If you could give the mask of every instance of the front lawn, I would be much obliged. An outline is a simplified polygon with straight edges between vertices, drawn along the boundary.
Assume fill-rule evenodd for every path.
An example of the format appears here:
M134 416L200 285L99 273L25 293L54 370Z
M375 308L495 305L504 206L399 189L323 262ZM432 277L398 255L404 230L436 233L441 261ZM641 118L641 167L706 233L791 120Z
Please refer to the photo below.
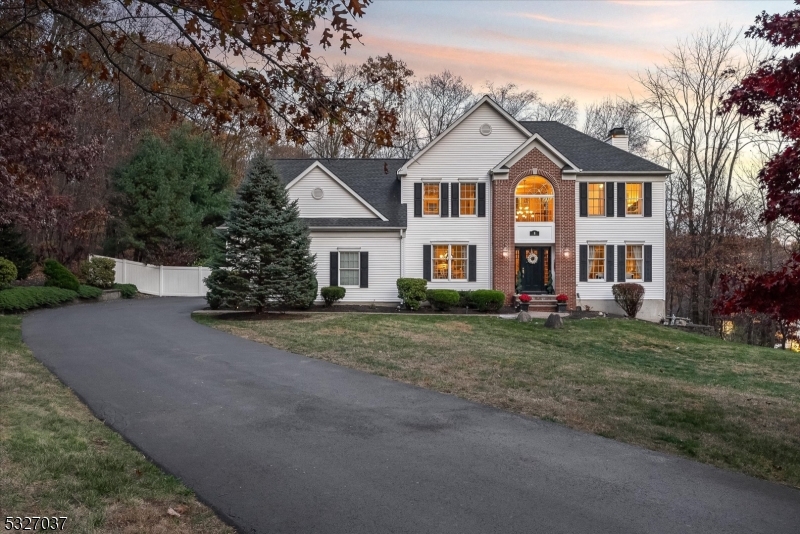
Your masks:
M33 357L21 339L21 316L0 316L0 508L3 517L28 516L67 517L64 530L70 532L168 532L233 533L232 529L220 521L210 509L197 501L192 492L173 477L165 474L114 432L96 419L74 394ZM168 514L170 508L181 517Z
M275 315L266 320L223 319L195 315L197 321L252 340L505 409L558 422L604 436L653 449L675 453L726 468L800 487L800 357L795 353L736 344L638 321L604 319L566 320L564 330L545 329L541 320L526 324L490 317L478 317L345 314Z

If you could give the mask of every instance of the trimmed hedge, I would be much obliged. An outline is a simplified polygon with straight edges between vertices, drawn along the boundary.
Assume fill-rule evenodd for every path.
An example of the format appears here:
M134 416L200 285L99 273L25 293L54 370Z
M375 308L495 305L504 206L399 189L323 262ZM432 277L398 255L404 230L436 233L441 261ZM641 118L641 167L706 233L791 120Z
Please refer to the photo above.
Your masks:
M462 290L458 291L459 297L459 307L467 308L470 307L474 307L472 300L472 296L473 290Z
M113 287L115 278L115 267L116 263L113 259L98 257L94 257L89 260L81 264L81 274L86 284L103 289L108 289Z
M431 306L441 311L446 311L459 304L460 298L459 292L448 289L432 289L426 291L426 297Z
M330 286L321 288L321 295L325 302L325 306L332 306L335 302L345 297L346 291L345 287L335 286Z
M13 262L0 256L0 290L10 286L13 281L17 279L18 272L16 267Z
M76 276L56 260L50 259L44 262L44 273L47 278L45 285L69 290L77 292L80 284Z
M494 312L498 311L504 305L506 298L505 294L501 291L495 290L475 290L470 294L471 305L480 311L485 312L489 311Z
M411 278L398 278L396 283L398 290L398 297L402 300L405 307L411 310L418 310L422 301L426 299L427 282L425 279Z
M54 287L45 287L34 286L30 287L17 287L10 289L0 291L0 311L5 312L20 312L37 308L54 306L74 300L79 295L75 291Z
M637 283L620 283L612 285L612 293L617 304L624 310L628 317L635 318L642 306L645 290L643 286Z
M103 290L99 288L86 285L80 285L77 293L79 298L86 299L94 299L99 298L102 294Z
M139 289L133 284L114 284L113 289L119 290L122 298L131 299L135 297Z

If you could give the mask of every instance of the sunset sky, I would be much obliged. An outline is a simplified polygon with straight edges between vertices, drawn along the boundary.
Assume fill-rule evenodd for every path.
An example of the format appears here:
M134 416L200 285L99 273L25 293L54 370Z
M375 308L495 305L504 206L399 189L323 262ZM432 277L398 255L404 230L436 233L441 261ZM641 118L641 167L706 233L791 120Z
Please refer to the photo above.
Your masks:
M360 63L369 56L390 53L405 61L418 77L448 69L460 75L478 91L487 79L499 84L513 82L522 88L536 90L547 100L564 94L574 97L582 104L615 94L626 95L636 87L632 79L636 72L660 62L666 48L695 31L727 23L737 28L749 26L762 10L772 13L788 11L795 5L790 1L708 1L704 2L615 0L573 1L538 1L378 0L367 8L365 18L356 21L356 26L363 34L363 46L356 44L344 59L340 53L326 53L329 61L347 60Z

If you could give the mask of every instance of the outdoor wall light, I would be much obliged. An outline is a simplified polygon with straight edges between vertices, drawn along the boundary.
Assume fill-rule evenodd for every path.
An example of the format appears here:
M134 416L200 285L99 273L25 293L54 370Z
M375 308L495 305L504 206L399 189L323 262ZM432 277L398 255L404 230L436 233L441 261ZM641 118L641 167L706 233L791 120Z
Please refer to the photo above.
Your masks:
M502 248L502 254L504 258L508 258L510 253L508 245Z
M569 258L570 254L570 252L568 248L566 250L565 248L563 253L566 258Z

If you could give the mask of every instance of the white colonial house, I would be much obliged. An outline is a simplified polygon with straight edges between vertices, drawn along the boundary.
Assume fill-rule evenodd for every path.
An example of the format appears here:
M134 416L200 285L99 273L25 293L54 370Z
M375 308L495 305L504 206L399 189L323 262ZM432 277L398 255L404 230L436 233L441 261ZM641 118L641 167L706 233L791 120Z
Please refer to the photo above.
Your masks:
M605 143L554 121L517 121L486 96L411 159L275 160L275 166L310 228L319 286L338 285L347 288L345 303L398 303L396 280L400 277L426 278L430 288L503 290L511 301L515 293L524 292L539 295L563 293L569 297L569 307L588 306L594 310L621 313L612 298L612 284L632 280L645 286L645 302L639 317L655 321L663 316L665 297L665 180L671 171L628 152L625 131L614 129Z

